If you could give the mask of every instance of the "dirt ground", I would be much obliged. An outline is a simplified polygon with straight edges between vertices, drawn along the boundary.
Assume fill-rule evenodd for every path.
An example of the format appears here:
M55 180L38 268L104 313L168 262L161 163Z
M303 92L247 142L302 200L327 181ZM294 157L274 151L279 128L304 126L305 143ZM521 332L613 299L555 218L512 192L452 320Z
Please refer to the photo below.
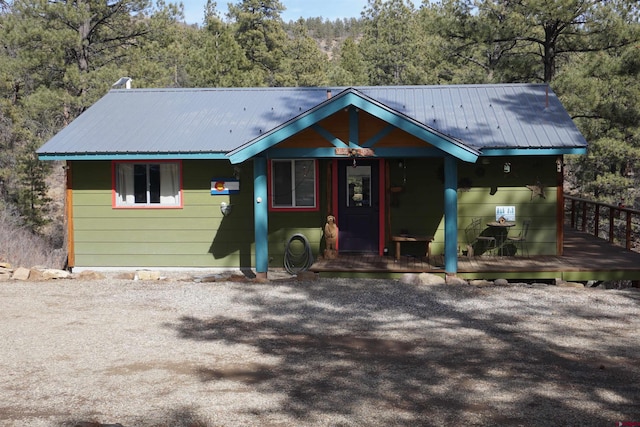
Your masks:
M236 283L232 282L200 283L179 279L149 282L109 278L95 281L0 282L0 426L92 426L118 424L125 426L371 426L459 425L463 426L613 426L620 422L640 422L640 340L640 293L637 289L617 290L572 289L530 285L476 288L469 286L413 286L396 281L327 279L305 282Z

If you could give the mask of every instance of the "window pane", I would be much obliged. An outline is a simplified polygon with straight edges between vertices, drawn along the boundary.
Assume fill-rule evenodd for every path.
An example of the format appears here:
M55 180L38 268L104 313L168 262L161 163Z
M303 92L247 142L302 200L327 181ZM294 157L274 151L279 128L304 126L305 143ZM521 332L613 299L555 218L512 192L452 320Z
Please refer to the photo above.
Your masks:
M116 180L117 178L116 187L117 198L116 201L117 205L125 205L134 203L134 169L133 164L127 163L116 164Z
M273 186L272 190L273 196L273 206L292 206L292 175L291 171L292 161L273 161L272 165L273 171L272 175L273 179Z
M315 204L315 179L314 160L297 160L295 163L295 205L299 207L313 207Z
M347 206L351 207L362 206L370 206L371 188L371 166L358 166L357 168L347 167L347 184L348 188L347 195Z
M149 203L160 203L160 164L149 164Z
M180 205L179 170L178 163L160 163L160 203L164 205Z
M134 167L134 187L135 203L147 203L147 169L146 165L142 164L135 164Z
M157 205L166 206L180 206L180 175L181 171L179 163L174 162L152 163L143 163L117 162L115 166L115 206Z

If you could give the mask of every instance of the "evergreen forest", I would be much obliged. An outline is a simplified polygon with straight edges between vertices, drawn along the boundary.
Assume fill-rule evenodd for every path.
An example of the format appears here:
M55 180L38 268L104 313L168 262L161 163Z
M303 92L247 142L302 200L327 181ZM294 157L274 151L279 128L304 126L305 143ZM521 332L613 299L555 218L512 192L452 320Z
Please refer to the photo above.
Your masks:
M279 0L239 0L228 5L228 13L221 17L213 0L204 6L201 25L185 24L182 4L143 0L0 0L0 153L0 218L12 218L13 223L60 244L61 198L52 188L62 184L64 172L60 164L38 161L34 151L106 93L121 76L131 77L135 88L180 87L252 87L475 84L496 83L547 83L558 95L590 145L588 156L567 157L566 180L571 194L608 203L624 202L629 207L640 208L640 2L633 0L445 0L415 4L407 0L369 0L359 17L331 21L318 17L286 22L280 17L285 7Z

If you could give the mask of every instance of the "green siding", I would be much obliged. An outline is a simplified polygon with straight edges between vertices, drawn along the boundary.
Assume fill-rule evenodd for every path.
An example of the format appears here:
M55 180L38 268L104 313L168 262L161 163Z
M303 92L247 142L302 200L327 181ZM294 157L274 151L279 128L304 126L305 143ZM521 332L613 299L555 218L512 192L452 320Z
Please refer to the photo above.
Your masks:
M73 200L75 266L172 267L252 267L255 262L253 211L253 169L250 163L240 165L240 195L210 196L210 178L233 177L233 168L227 160L213 161L183 161L183 209L112 209L112 191L111 162L73 162ZM270 267L282 267L286 243L293 234L302 233L309 239L316 256L320 251L322 230L326 217L326 193L323 187L319 196L320 209L316 212L271 212L269 218L269 245ZM219 208L222 201L233 205L232 213L224 218ZM326 183L326 163L320 162L319 170L322 184Z
M210 178L232 177L234 170L227 160L184 160L183 165L183 209L112 209L111 163L107 161L73 161L73 201L75 265L90 267L254 267L255 261L253 210L253 168L251 163L240 164L240 195L210 196ZM493 220L496 205L515 205L518 225L509 231L516 235L524 218L532 218L529 249L532 254L556 254L556 218L555 157L520 157L511 159L491 158L489 165L459 163L458 177L461 183L470 186L458 190L459 247L466 247L464 229L473 217L479 216L486 222ZM399 167L397 159L389 159L389 175L392 186L403 187L391 209L391 235L406 231L413 234L433 235L432 252L441 255L444 250L444 192L442 159L412 159L403 159L403 168ZM282 267L286 243L293 234L301 233L306 236L316 257L323 252L322 230L327 216L327 160L321 160L318 166L320 183L319 210L314 212L269 212L269 267ZM535 184L538 179L545 188L546 199L531 197L532 193L524 185ZM403 244L403 253L424 254L424 243ZM227 217L223 217L219 208L222 201L233 205L233 212ZM510 161L512 173L508 174L501 172L504 161ZM386 242L392 254L395 247L391 242Z
M269 213L269 247L270 267L282 267L284 262L284 257L287 241L295 234L303 234L308 240L314 255L316 258L324 251L323 232L323 228L326 222L327 213L327 164L328 160L319 160L317 166L319 174L320 186L320 191L318 197L319 210L310 212L283 212L281 211Z
M183 209L112 209L111 162L73 162L73 201L75 262L76 266L139 266L160 267L164 266L215 267L251 267L253 255L252 165L241 165L241 190L239 195L210 196L210 184L213 177L233 177L233 167L226 161L183 161ZM223 217L219 208L222 201L233 205L233 212L227 217Z
M516 225L508 232L512 235L518 235L524 219L531 218L532 222L528 237L529 254L555 255L557 251L556 240L557 223L556 218L556 170L555 157L541 157L491 158L488 164L458 163L459 188L458 193L458 244L461 250L466 248L465 229L473 217L480 217L483 224L495 220L495 206L516 206ZM444 254L444 207L443 162L439 159L404 159L403 164L407 169L399 167L398 160L390 160L390 178L392 186L403 186L403 191L397 196L398 206L391 206L391 234L397 234L404 230L417 235L434 235L434 240L431 246L433 254ZM412 245L402 244L403 254L421 255L424 250L424 245L417 243ZM526 186L539 182L543 185L546 198L534 197ZM505 162L511 163L511 172L506 174L502 171ZM395 248L392 242L386 242L392 253Z

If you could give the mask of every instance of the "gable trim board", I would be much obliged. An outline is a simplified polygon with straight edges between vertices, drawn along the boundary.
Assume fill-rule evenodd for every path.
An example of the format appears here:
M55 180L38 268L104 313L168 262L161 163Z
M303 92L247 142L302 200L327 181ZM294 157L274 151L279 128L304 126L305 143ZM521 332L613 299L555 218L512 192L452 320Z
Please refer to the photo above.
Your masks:
M479 156L480 152L453 138L447 136L406 116L396 112L351 88L327 100L310 111L301 115L266 134L228 153L228 157L233 164L240 163L265 151L282 141L332 115L343 109L348 109L351 115L363 110L397 128L402 130L427 142L445 153L450 154L464 161L475 162ZM347 143L343 141L349 148L361 148L358 144L358 129L353 124L358 121L351 118L350 139Z
M555 95L544 85L471 85L467 86L434 86L345 88L329 99L324 88L121 90L111 91L41 148L37 153L42 160L99 161L137 160L144 161L162 160L227 161L230 166L253 160L253 218L256 272L266 274L269 258L268 159L288 158L343 159L349 157L337 152L336 148L367 149L368 156L381 159L443 158L444 200L443 210L445 270L453 275L457 272L458 223L458 188L459 164L474 164L482 157L553 156L586 153L586 143ZM308 129L326 146L307 146L298 142L279 149L279 144ZM338 134L319 123L339 113L349 130ZM394 130L417 139L410 145L393 144ZM384 217L380 215L380 252L383 245ZM372 118L380 122L372 129L362 127ZM366 140L360 140L366 130Z

